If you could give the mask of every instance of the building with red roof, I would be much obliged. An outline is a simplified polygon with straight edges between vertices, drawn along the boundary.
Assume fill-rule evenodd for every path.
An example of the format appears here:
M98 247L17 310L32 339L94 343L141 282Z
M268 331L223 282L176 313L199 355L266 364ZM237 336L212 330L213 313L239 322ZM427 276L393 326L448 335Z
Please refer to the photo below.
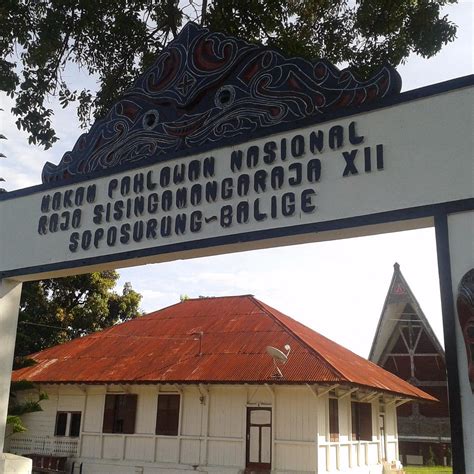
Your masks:
M444 351L430 324L403 275L399 265L395 263L394 270L368 359L440 400L439 403L424 403L423 400L401 406L397 410L398 420L400 455L405 464L425 464L433 460L438 464L449 463L451 442L446 367Z
M10 450L18 454L28 453L66 455L88 473L122 472L161 473L179 473L194 470L211 473L276 472L329 472L337 469L347 473L381 474L383 461L395 462L398 458L396 407L413 400L435 401L434 397L344 348L249 295L229 297L190 299L108 329L32 355L37 364L14 372L13 380L29 380L48 393L50 399L43 402L44 411L27 415L28 432L11 437Z

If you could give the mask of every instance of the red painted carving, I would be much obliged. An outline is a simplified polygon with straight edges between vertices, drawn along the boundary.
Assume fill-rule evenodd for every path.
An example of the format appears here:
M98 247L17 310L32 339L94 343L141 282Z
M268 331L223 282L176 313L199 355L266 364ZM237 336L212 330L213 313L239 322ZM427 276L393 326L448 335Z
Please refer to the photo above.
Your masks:
M393 293L397 295L402 295L406 294L406 291L404 287L400 284L399 284L394 288Z

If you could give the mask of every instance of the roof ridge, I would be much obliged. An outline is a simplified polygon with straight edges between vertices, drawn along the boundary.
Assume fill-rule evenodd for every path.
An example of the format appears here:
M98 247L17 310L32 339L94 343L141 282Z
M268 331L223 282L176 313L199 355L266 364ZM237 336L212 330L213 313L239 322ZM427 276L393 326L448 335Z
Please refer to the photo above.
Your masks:
M180 305L182 302L183 301L179 301L175 303L174 303L159 309L142 315L132 319L119 324L125 324L129 322L137 320L143 318L147 317L152 316L174 306Z
M301 337L301 336L297 334L282 321L272 312L273 308L269 306L266 309L266 305L253 296L250 296L251 298L260 308L263 311L280 325L284 327L288 331L306 347L321 361L329 366L336 375L342 378L347 380L347 378L344 374L334 367L332 363L327 360L313 347ZM311 331L316 332L310 328L295 320L289 316L285 315L287 317L291 319L297 323L305 327Z
M189 297L185 298L182 302L184 303L187 301L200 301L210 299L217 299L236 298L251 297L255 296L252 294L240 294L238 295L230 295L210 296L201 296L193 298Z
M382 321L384 315L387 307L392 288L394 284L396 276L400 271L400 266L397 261L394 265L394 270L392 274L391 280L387 291L377 325L372 342L371 348L369 353L368 360L371 360L373 356L373 352L375 351L376 342L381 329Z
M96 331L90 333L82 336L78 336L73 338L68 341L51 346L46 348L39 351L34 352L25 356L27 360L28 359L32 359L39 354L43 354L51 351L55 349L59 346L65 346L75 344L77 344L77 341L83 341L87 339L92 339L93 337L108 331L112 329L115 326L109 326L109 327ZM127 321L121 324L125 324ZM20 368L16 370L21 370Z

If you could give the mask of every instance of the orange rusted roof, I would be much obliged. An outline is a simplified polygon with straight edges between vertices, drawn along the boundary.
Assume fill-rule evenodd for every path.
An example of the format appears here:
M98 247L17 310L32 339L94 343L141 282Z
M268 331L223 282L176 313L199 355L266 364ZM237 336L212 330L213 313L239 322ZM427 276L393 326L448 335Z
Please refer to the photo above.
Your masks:
M422 391L263 303L251 295L226 297L190 299L97 333L31 355L38 364L13 372L14 380L26 379L38 383L272 383L320 383L354 385L390 392L411 398L434 399ZM273 361L266 351L267 345L281 348L288 343L292 348L287 363L281 367L283 379L271 378L274 372Z

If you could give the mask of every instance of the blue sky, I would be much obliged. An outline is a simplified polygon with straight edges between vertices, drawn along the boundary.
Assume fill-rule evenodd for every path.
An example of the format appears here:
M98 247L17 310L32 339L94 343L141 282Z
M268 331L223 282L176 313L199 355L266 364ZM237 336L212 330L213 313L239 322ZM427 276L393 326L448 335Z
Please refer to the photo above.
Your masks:
M442 326L434 233L432 229L321 243L300 245L151 265L120 270L120 285L129 280L135 289L143 294L142 309L148 312L178 302L181 293L193 297L238 294L251 294L361 355L367 356L392 274L394 261L399 262L403 273L442 343ZM70 150L81 133L73 109L62 110L53 99L51 105L55 112L54 125L61 140L49 151L28 145L26 134L17 130L13 118L7 113L13 103L2 95L0 107L6 111L1 114L1 132L8 137L0 150L8 157L0 163L0 175L7 180L3 185L8 191L40 183L41 169L46 161L57 163L65 151ZM458 26L458 38L435 57L427 60L412 55L405 64L398 67L403 80L403 91L474 73L473 43L474 6L472 1L462 1L458 4L447 7L446 12ZM95 87L94 80L72 69L67 71L71 79L91 88Z

